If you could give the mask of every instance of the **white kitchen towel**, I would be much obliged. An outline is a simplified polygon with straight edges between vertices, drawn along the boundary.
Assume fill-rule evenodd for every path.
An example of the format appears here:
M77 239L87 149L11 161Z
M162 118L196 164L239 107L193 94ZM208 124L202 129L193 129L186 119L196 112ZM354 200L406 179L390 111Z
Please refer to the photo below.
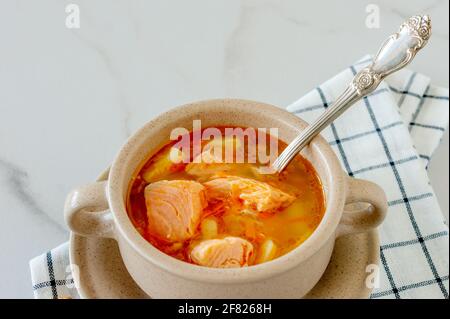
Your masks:
M429 182L425 167L436 148L448 124L449 114L448 90L434 87L430 83L430 79L422 75L408 70L403 70L384 81L375 92L351 108L339 118L328 128L322 134L334 148L348 174L355 177L373 181L384 189L388 198L389 210L386 219L380 228L382 270L380 274L380 287L373 291L372 298L448 298L449 248L448 228L444 223L444 218ZM344 89L356 73L370 62L370 58L366 58L340 73L288 107L289 111L310 122L320 115Z
M70 265L69 254L69 245L67 242L37 257L36 257L30 261L31 276L33 292L36 299L48 299L69 298L78 299L79 297L73 278L72 269Z
M449 99L448 90L431 86L429 77L407 70L403 70L389 78L372 95L355 105L324 131L323 135L331 144L349 175L370 180L380 185L386 192L389 202L388 216L380 228L381 256L380 287L373 291L372 298L448 298L449 249L448 230L428 179L425 167L437 147L448 124L449 114ZM78 297L68 265L68 245L64 244L30 261L34 293L36 298ZM311 123L344 89L357 71L369 63L370 58L364 59L340 73L288 107L289 111Z

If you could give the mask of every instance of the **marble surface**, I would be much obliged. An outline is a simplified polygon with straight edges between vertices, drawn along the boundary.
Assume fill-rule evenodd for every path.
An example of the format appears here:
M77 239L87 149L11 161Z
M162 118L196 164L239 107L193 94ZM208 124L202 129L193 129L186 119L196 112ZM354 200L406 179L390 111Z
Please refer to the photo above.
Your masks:
M38 1L0 0L0 297L32 297L28 264L30 258L68 239L68 232L64 223L62 209L65 196L73 187L93 180L109 163L126 138L143 123L169 108L192 101L220 97L237 97L263 101L284 107L364 54L374 52L382 40L396 29L407 16L417 13L430 13L434 22L434 35L429 47L415 60L414 69L430 75L436 84L448 87L449 24L447 0L346 1L344 8L341 1L240 1L236 0L210 1L118 1L44 0ZM438 195L444 212L448 215L448 134L431 164L431 181ZM65 25L65 6L69 3L79 4L81 12L81 29L68 29ZM379 4L381 17L379 30L365 27L366 6L370 3Z

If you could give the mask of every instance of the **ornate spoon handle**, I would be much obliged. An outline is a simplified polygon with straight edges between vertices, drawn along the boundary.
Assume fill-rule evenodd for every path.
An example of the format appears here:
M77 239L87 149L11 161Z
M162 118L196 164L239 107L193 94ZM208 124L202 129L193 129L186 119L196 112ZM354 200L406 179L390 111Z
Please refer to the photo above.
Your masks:
M334 120L356 102L374 91L385 77L399 70L411 62L417 52L425 46L431 34L431 19L427 16L413 16L402 24L398 32L390 36L382 45L374 59L371 65L358 72L346 89L337 99L320 117L297 136L271 165L271 172L281 172L292 159L318 134Z

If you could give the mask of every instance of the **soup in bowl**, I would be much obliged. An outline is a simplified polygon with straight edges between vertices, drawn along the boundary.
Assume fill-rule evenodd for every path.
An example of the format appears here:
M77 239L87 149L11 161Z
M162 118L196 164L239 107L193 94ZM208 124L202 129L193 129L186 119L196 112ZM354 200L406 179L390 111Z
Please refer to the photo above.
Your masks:
M201 129L198 134L203 137L208 130L214 129L222 133L200 142L195 153L194 132L170 142L149 158L132 178L127 199L127 211L135 227L146 240L164 253L183 261L203 266L221 268L244 267L263 263L288 253L307 239L318 226L324 213L324 196L320 180L312 164L299 154L281 174L266 174L260 167L268 167L259 159L268 157L267 150L272 147L272 159L286 147L285 143L272 136L253 128L213 128ZM188 141L181 149L183 139Z
M203 128L276 128L278 132L275 140L281 150L306 127L306 123L294 115L274 106L247 100L225 99L198 102L176 108L159 116L142 127L127 141L113 161L107 181L98 182L79 187L69 194L65 206L66 221L72 231L83 236L105 237L116 240L125 266L134 280L146 293L155 298L298 298L304 296L318 281L328 265L337 237L371 230L381 223L386 213L387 204L384 192L373 183L348 177L343 171L336 156L326 141L319 136L311 142L281 175L262 174L264 152L252 152L244 162L228 163L227 159L208 152L210 140L205 140L184 149L177 139L170 138L174 128L183 128L181 136L194 135L199 132L194 126L195 120L201 120ZM228 144L236 151L242 146L246 155L253 144L264 145L260 140L214 140L213 149L217 150ZM361 202L370 204L359 211L345 212L345 204ZM204 162L194 160L201 154L214 160Z

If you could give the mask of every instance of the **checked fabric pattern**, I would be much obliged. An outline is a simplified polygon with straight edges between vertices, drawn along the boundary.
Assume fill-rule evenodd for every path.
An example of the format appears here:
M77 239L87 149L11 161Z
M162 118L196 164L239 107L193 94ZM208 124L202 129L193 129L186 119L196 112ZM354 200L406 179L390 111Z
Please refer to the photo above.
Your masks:
M382 186L388 196L389 204L388 216L380 228L381 246L381 260L380 287L373 291L371 298L448 298L449 248L448 228L444 223L443 216L428 180L426 168L448 124L449 114L449 90L432 86L428 77L405 69L391 76L370 96L351 108L328 128L322 134L331 144L349 175L370 180ZM69 268L68 247L67 243L31 260L30 264L34 294L36 298L78 297ZM344 89L356 72L369 63L371 58L366 57L360 62L352 66L312 91L288 107L289 111L310 122L322 113Z
M448 90L431 86L429 78L408 70L404 70L395 74L382 83L373 94L356 104L324 131L323 135L333 147L348 175L376 182L385 190L389 203L389 210L385 222L380 226L381 258L380 287L372 292L371 298L448 298L449 248L448 228L444 223L441 211L429 182L426 167L441 138L448 125L449 111L449 103ZM348 68L291 105L287 109L310 123L323 112L344 89L358 71L369 64L371 57L366 57L360 62Z
M66 242L48 252L34 258L30 262L31 276L33 292L36 299L43 299L74 298L79 298L73 279L71 271L69 256L69 244Z

